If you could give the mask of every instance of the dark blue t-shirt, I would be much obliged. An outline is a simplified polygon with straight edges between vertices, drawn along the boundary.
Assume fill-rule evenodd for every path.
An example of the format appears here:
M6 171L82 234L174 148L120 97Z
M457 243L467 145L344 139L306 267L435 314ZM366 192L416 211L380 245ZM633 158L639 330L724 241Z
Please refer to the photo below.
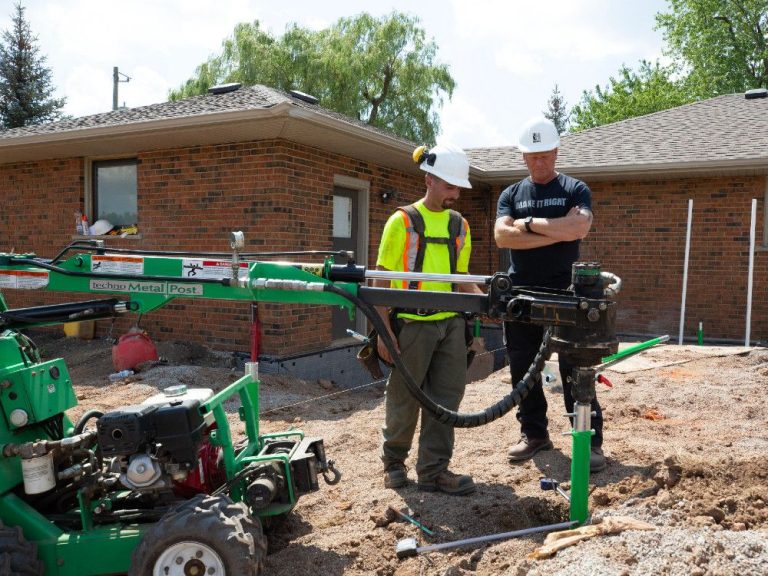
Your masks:
M578 206L591 209L591 191L582 181L559 173L556 178L544 185L534 184L529 177L510 186L501 193L497 207L497 218L507 216L518 219L530 216L541 218L557 218L565 216L571 208ZM523 250L510 249L511 263L509 272L515 285L538 286L563 289L570 285L572 264L578 260L580 240L560 242L547 246Z

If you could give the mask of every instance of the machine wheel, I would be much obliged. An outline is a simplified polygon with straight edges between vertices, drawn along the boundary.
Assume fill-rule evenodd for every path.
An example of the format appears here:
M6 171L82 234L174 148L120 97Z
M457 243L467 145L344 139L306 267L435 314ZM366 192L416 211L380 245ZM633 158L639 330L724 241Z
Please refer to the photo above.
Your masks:
M265 548L259 520L251 517L246 506L241 503L235 504L226 496L199 495L171 510L147 531L133 554L129 576L254 576L261 573Z
M243 519L243 526L246 532L252 536L255 549L255 555L257 567L256 574L262 573L264 559L267 554L267 539L263 532L263 528L261 520L257 517L247 514Z
M0 574L11 576L42 576L44 572L44 564L38 557L36 543L27 541L24 537L20 527L6 527L0 521Z

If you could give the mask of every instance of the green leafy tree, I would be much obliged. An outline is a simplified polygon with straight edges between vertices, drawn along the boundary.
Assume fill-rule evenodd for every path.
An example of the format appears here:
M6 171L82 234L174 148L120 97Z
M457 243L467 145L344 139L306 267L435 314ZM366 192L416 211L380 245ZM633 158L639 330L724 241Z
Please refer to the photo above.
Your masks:
M570 114L567 110L565 101L560 92L557 84L555 84L553 91L548 102L548 110L543 115L553 123L561 135L566 132L568 127Z
M667 51L680 67L688 72L688 84L698 97L706 98L722 94L741 92L753 88L768 86L768 0L670 0L670 12L656 14L657 29L662 29L668 47Z
M679 106L694 101L695 97L691 95L685 79L674 79L674 68L661 66L658 62L652 64L646 61L641 61L638 72L624 66L620 69L618 78L611 77L608 84L602 89L598 84L593 91L583 91L581 103L572 109L572 131L576 132L586 129Z
M12 20L12 29L3 32L0 44L0 124L4 128L13 128L52 121L61 117L61 110L65 103L65 99L53 98L54 88L52 84L51 71L45 65L46 57L41 55L37 46L37 37L32 34L30 26L24 17L25 8L17 2Z
M221 54L213 56L197 68L195 75L168 96L174 100L205 93L211 86L226 82L239 82L247 85L262 84L285 90L300 90L316 96L322 106L418 142L433 143L440 130L438 111L446 96L450 98L456 85L446 66L437 61L437 47L433 40L427 38L418 18L394 11L388 16L377 18L365 13L349 18L342 18L329 28L317 32L292 24L281 37L275 37L261 28L259 22L237 24L232 35L223 41Z

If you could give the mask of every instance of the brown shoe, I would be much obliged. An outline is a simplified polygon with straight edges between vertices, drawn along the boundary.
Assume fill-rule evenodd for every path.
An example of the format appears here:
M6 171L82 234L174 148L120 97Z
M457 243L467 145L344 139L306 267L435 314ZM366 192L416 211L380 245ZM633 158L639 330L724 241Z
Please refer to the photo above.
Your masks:
M441 491L453 495L464 495L469 494L475 491L476 487L471 476L456 474L448 470L444 470L437 475L434 479L428 480L419 479L418 484L418 489L424 491Z
M407 475L407 467L401 462L394 462L387 466L384 473L384 484L385 488L392 489L400 488L406 485L408 480Z
M520 439L516 445L512 446L508 449L507 455L510 462L520 462L525 461L531 458L540 451L553 449L553 445L549 437L541 438L529 438L526 434L522 434Z
M602 448L598 447L592 447L590 454L590 472L594 473L599 472L603 470L607 467L607 463Z

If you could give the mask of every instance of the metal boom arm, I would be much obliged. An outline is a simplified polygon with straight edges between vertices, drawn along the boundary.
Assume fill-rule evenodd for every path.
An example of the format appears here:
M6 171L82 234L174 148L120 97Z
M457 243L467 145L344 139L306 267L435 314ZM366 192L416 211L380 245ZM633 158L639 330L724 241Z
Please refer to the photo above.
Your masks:
M619 348L614 333L616 303L611 298L620 288L620 279L602 271L597 263L574 264L571 290L557 290L514 286L509 276L501 273L490 276L423 274L376 271L355 265L352 259L340 265L327 255L322 263L301 263L257 260L258 254L242 254L242 233L234 232L231 239L232 255L228 258L218 253L189 253L154 251L129 252L105 248L103 241L80 241L65 248L53 259L47 260L32 254L0 254L0 289L36 289L122 296L130 300L105 309L104 316L124 311L147 312L160 308L177 298L194 298L331 305L360 310L367 316L393 354L397 368L404 373L411 393L440 420L456 426L477 426L497 418L506 413L527 394L550 351L556 351L577 366L592 367ZM426 397L402 364L374 306L440 309L552 327L534 363L524 379L503 400L481 412L465 415L446 410ZM487 287L487 294L415 291L369 287L364 283L371 278L428 280L451 282L473 282ZM46 319L19 318L20 310L10 311L0 295L0 312L7 324L13 316L27 326L85 319L82 310L58 310Z

